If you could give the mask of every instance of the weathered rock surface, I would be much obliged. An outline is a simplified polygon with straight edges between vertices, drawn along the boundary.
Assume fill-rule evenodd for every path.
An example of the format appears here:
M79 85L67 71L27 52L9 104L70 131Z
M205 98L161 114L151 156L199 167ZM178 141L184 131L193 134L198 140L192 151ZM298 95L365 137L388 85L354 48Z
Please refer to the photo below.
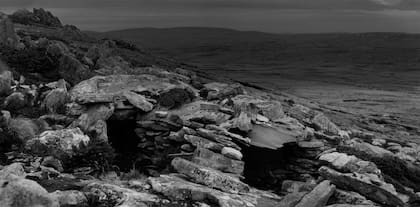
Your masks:
M309 193L305 195L302 199L296 206L297 207L322 207L326 205L329 199L334 192L335 190L335 186L330 184L330 181L323 181L318 185Z
M1 206L8 207L32 207L36 206L51 207L59 207L59 204L57 200L47 192L47 191L34 181L16 177L13 178L3 179L0 180L0 200Z
M52 155L58 158L64 158L67 156L72 156L75 149L77 149L83 145L87 145L91 139L88 136L84 135L82 131L78 128L73 128L71 129L67 129L52 131L46 131L41 134L37 137L32 139L27 142L25 148L31 152L38 155Z

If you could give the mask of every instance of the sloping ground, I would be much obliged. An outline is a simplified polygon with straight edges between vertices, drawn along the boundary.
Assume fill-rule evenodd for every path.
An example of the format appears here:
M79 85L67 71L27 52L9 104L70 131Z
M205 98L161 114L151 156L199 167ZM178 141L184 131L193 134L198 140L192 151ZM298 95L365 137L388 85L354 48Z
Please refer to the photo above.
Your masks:
M249 207L294 206L418 206L420 186L419 145L411 142L392 142L396 127L400 136L414 136L414 132L395 123L367 120L357 115L287 95L274 93L230 81L216 82L202 73L183 69L171 61L161 63L159 58L149 58L149 67L139 66L136 57L147 54L123 42L108 40L92 42L53 40L40 36L41 28L35 37L24 31L17 33L28 35L16 38L12 31L7 31L14 36L0 38L5 48L13 49L16 53L28 51L42 52L54 67L47 68L52 75L48 76L41 72L42 67L24 68L25 62L19 63L9 55L1 57L14 68L13 73L4 65L0 75L0 90L3 103L1 121L0 151L3 165L0 169L0 204L5 207L54 206L194 206ZM358 125L346 122L334 123L324 114L333 114ZM10 22L3 17L0 24L9 24L10 29ZM23 76L31 76L30 86ZM17 73L22 75L19 79L12 77ZM40 62L32 60L33 67ZM391 129L385 131L376 128Z

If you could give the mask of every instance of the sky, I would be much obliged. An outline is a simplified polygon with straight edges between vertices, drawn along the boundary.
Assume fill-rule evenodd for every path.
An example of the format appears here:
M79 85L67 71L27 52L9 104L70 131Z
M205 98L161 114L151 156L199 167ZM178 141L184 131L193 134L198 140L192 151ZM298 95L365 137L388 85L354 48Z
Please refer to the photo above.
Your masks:
M397 32L420 33L420 0L0 0L0 11L7 13L23 8L45 8L51 11L61 19L63 23L76 25L83 30L106 31L131 28L150 27L175 27L184 26L221 27L242 30L249 30L279 33L313 33L336 32Z

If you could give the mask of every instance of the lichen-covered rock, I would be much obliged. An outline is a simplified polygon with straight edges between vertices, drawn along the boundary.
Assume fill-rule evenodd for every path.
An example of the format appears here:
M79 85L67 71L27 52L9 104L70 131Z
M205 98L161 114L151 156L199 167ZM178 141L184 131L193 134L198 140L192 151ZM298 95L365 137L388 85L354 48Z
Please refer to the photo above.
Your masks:
M316 128L323 131L328 134L335 135L339 135L340 131L339 127L329 120L324 114L320 113L319 113L313 117L312 122Z
M84 135L82 131L78 128L70 128L72 129L67 129L52 131L46 131L41 134L37 137L30 140L26 143L25 148L31 152L37 155L43 156L47 155L51 155L59 159L70 157L74 154L74 150L84 145L86 146L89 143L90 139L88 136Z
M26 118L11 118L8 121L7 125L7 129L11 135L18 139L16 140L20 142L22 143L22 144L31 139L35 137L45 130L46 126L43 122Z
M213 169L202 166L196 164L181 158L175 158L172 162L172 166L180 173L185 175L189 177L189 178L197 183L205 185L209 187L221 190L225 192L232 193L248 193L250 189L249 186L242 182L237 178L221 172Z
M33 207L37 206L48 207L59 207L58 201L53 197L42 187L34 181L16 177L13 178L3 179L0 180L0 205L3 207Z

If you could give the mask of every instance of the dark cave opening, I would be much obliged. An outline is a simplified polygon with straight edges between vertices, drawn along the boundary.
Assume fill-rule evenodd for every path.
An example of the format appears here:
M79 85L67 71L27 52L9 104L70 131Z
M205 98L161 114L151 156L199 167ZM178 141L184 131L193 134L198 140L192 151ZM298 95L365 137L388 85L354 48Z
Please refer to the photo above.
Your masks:
M243 159L245 163L244 175L245 179L244 182L259 189L266 190L272 190L275 192L281 192L281 187L284 180L302 180L298 173L292 167L299 156L297 152L299 152L299 147L295 144L287 144L280 149L274 150L266 148L262 148L253 146L241 148L244 156Z
M136 124L135 120L128 119L126 120L115 120L111 119L107 121L108 138L111 145L114 148L116 156L114 160L114 164L119 167L119 171L128 172L134 168L134 164L136 159L138 155L138 144L140 143L141 139L135 134Z

